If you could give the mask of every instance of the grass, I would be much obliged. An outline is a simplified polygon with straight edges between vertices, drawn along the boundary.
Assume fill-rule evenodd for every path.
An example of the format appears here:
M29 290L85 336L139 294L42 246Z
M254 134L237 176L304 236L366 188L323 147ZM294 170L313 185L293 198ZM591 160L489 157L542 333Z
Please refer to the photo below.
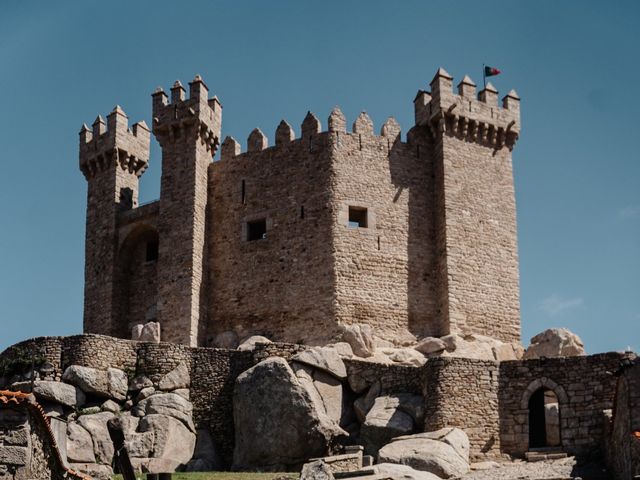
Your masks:
M297 480L299 475L295 473L276 473L272 472L268 473L244 472L203 472L201 473L174 473L172 476L172 480ZM122 480L122 475L115 475L112 480ZM142 479L147 478L143 475L137 475L137 479Z

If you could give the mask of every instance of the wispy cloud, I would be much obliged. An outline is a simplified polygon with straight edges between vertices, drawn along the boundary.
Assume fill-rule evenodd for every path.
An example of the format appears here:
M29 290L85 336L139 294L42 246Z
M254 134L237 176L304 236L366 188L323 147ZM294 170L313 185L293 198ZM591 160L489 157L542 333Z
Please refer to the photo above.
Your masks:
M540 309L551 316L555 316L566 311L574 309L584 304L583 299L578 297L574 298L565 298L557 294L552 294L541 301L539 305Z
M617 213L617 217L621 220L636 219L640 219L640 205L630 205L620 209Z

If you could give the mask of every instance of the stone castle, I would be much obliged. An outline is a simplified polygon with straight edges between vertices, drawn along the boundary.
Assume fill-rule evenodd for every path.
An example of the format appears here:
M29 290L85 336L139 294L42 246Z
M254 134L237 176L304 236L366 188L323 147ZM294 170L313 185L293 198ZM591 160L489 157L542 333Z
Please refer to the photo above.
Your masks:
M490 83L476 96L476 85L466 76L453 94L452 77L441 68L431 83L431 93L420 90L414 100L415 124L402 142L398 123L390 117L376 136L371 119L364 112L355 120L351 133L339 108L333 109L324 132L318 119L309 111L301 126L299 138L285 120L276 129L274 147L258 128L248 136L246 153L230 136L221 143L220 161L211 161L220 143L222 107L199 76L189 83L189 98L179 81L172 86L170 99L160 87L153 95L152 131L142 121L130 127L120 106L80 131L80 167L88 182L84 331L130 339L132 327L152 320L160 322L163 340L194 346L210 345L217 334L231 331L242 337L256 333L280 341L320 345L338 337L341 326L353 323L370 324L382 339L404 345L420 337L480 333L508 342L520 341L517 238L511 152L520 132L520 100L513 90L498 103L498 93ZM161 199L138 206L138 181L148 165L151 132L162 147Z
M310 111L302 122L299 138L285 120L276 129L274 147L258 128L249 134L246 153L232 137L220 142L222 107L198 75L189 85L189 99L179 81L167 96L160 87L152 96L152 128L141 122L130 127L120 106L80 131L80 167L88 182L85 282L84 334L66 337L39 337L19 343L0 353L0 480L36 478L108 479L129 464L138 471L159 474L177 471L245 470L302 471L300 480L347 478L386 480L406 479L579 478L581 462L594 462L620 480L640 476L640 360L633 352L586 355L578 337L561 328L535 335L526 351L520 343L519 290L515 204L511 153L520 133L520 100L513 90L498 103L498 91L489 83L480 93L466 75L453 92L453 77L439 68L428 91L419 91L414 100L415 122L402 140L399 123L389 117L377 136L366 112L359 115L349 133L345 117L337 107L330 113L327 132ZM152 132L162 148L161 199L144 205L138 204L138 183L147 166ZM565 461L552 472L528 471L512 459ZM486 474L477 476L479 468L501 468Z

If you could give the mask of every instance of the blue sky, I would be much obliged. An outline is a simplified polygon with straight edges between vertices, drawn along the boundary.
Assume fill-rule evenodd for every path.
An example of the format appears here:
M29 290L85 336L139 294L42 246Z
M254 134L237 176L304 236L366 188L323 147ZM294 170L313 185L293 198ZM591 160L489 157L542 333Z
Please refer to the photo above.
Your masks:
M412 100L417 90L426 87L441 64L459 81L465 73L480 83L482 62L504 71L493 83L503 94L515 87L522 99L522 136L513 154L518 213L523 341L545 328L564 325L581 335L589 352L640 348L640 164L637 129L640 31L640 1L547 1L433 2L421 1L217 1L69 1L4 1L0 7L0 286L0 350L21 339L42 335L67 335L81 332L86 183L77 166L79 128L120 103L133 122L143 119L150 125L151 93L158 84L167 89L177 77L185 83L199 72L224 106L223 135L232 135L244 144L250 131L257 125L272 139L279 120L285 117L297 130L309 108L325 122L332 107L338 103L351 123L362 109L368 111L378 129L388 115L395 115L405 132L412 126ZM141 201L153 200L159 195L160 151L154 144L150 167L141 182Z

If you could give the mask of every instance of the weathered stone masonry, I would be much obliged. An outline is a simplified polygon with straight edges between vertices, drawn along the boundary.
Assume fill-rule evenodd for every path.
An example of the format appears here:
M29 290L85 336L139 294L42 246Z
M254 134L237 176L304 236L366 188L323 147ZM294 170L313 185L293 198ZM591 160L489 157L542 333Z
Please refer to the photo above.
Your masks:
M431 93L420 91L415 100L416 120L403 141L398 123L387 119L377 136L371 119L363 112L348 133L346 117L336 107L328 119L328 131L323 131L319 120L309 112L302 123L299 138L286 121L278 126L273 147L258 128L249 134L246 153L232 137L223 141L220 162L211 162L220 140L221 106L199 77L190 83L189 99L179 81L172 87L170 100L161 89L153 94L153 132L162 148L161 198L155 203L137 208L137 180L148 160L148 129L137 126L129 133L123 111L115 109L106 132L101 122L94 126L94 141L86 128L81 133L81 165L88 179L85 332L129 337L132 326L155 319L161 323L163 339L192 346L205 345L219 333L232 330L240 337L259 333L278 341L321 344L338 337L341 324L370 323L379 338L398 344L450 333L481 333L509 342L520 339L516 232L511 152L520 131L519 100L514 91L508 94L499 108L495 89L490 85L476 98L474 83L466 76L453 94L452 78L441 68L431 84Z

